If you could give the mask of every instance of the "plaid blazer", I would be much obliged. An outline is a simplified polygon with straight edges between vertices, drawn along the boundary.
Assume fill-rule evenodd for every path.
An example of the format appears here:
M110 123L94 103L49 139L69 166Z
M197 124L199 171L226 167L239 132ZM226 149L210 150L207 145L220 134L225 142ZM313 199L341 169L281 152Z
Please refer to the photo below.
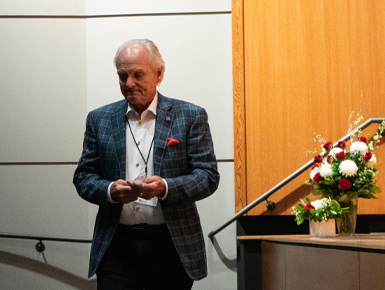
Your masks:
M187 273L193 280L199 280L207 276L207 269L205 247L200 221L195 202L212 194L217 189L219 182L219 175L206 111L200 107L183 101L165 97L158 93L158 99L155 130L153 159L154 165L154 174L166 179L168 186L168 195L166 201L160 201L165 220L176 249ZM83 151L74 175L73 181L79 195L84 199L100 206L96 219L90 257L89 278L94 274L113 236L118 224L123 204L112 204L107 202L107 189L110 183L118 179L125 179L126 173L126 140L125 128L127 105L126 100L122 100L97 109L89 113L87 119L83 145ZM179 144L167 146L168 137L178 140Z

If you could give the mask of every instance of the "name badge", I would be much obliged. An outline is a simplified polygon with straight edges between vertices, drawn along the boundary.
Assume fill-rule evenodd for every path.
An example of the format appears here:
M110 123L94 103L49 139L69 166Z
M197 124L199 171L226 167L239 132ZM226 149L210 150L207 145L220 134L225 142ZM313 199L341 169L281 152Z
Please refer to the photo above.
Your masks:
M153 197L152 199L147 200L139 197L135 202L134 200L134 202L150 206L155 207L156 207L158 202L158 198L157 197Z

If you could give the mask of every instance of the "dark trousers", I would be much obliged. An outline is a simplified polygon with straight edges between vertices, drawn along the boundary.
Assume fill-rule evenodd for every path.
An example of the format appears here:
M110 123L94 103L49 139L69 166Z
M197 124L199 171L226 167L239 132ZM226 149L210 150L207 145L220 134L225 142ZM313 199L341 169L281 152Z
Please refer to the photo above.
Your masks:
M97 290L104 290L191 290L194 281L189 277L185 271L171 239L169 232L166 225L155 226L143 225L133 226L119 225L117 230L96 272L97 278Z

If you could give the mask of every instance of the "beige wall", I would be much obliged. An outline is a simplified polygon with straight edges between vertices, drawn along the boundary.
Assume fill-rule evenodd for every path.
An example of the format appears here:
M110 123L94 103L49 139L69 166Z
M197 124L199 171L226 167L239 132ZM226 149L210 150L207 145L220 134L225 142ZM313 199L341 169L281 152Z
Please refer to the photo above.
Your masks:
M231 38L231 1L145 1L72 1L58 2L42 0L32 2L23 0L8 1L0 0L0 95L1 99L0 154L0 233L36 235L91 239L97 208L80 199L72 184L72 175L80 156L87 112L102 105L121 99L116 74L112 62L116 49L123 41L133 38L150 38L157 44L166 62L165 78L159 89L162 94L196 103L207 109L218 160L233 160L233 148ZM90 244L71 244L59 242L45 242L46 251L39 255L34 248L36 241L30 241L0 238L0 289L87 289L94 285L86 280ZM206 239L210 276L194 285L194 289L236 289L235 259L236 255L235 225L218 234L216 243L221 252L219 256L210 241ZM216 195L197 203L205 236L234 214L234 177L233 162L225 161L218 163L222 181ZM128 14L143 14L156 13L156 15L131 16ZM181 15L171 15L167 13L190 13Z

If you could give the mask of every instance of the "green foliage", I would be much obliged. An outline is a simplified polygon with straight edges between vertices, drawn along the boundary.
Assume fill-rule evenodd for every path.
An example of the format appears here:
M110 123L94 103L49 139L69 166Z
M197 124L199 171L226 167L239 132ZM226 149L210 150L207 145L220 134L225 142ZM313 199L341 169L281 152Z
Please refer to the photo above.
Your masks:
M324 198L320 200L313 202L312 203L308 197L306 199L307 205L311 204L313 208L309 208L307 211L303 204L299 204L292 208L294 212L295 216L295 220L299 226L301 224L306 220L312 220L316 222L319 222L323 220L334 219L339 218L340 215L349 211L349 208L341 208L340 204L335 200L328 198Z

